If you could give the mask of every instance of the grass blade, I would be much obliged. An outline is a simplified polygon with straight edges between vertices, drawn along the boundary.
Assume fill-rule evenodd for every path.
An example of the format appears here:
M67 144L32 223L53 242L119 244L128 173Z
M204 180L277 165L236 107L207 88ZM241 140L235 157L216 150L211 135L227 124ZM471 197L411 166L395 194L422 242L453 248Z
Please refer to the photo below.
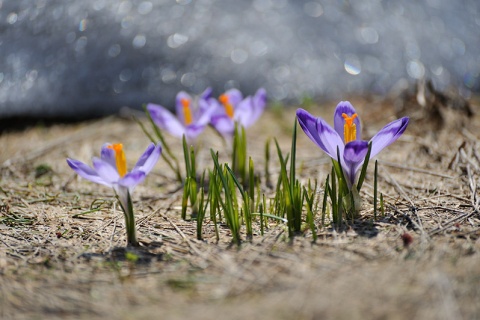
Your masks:
M366 176L367 169L370 158L372 143L370 142L368 146L368 150L363 163L360 175L358 180L357 187L357 191L360 192L362 186L365 178Z

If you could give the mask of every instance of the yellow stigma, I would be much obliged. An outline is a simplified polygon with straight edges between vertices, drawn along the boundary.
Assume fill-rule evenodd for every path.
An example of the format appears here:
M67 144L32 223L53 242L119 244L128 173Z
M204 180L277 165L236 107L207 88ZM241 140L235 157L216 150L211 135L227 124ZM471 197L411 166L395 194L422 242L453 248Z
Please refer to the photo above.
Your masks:
M181 103L183 107L184 123L186 126L190 125L193 121L192 115L190 107L190 100L188 99L183 98L182 100L181 98Z
M343 117L345 121L344 128L344 143L346 144L349 142L356 140L356 124L354 123L354 119L358 117L356 113L354 114L350 117L348 117L348 115L344 113L342 113L342 117Z
M229 97L226 95L224 94L219 97L219 101L223 104L227 115L232 119L233 119L234 113L234 109L232 105L229 101Z
M115 154L117 170L120 176L123 177L127 172L127 167L125 154L123 150L123 145L119 143L115 144L113 144L108 146L108 148L114 150Z

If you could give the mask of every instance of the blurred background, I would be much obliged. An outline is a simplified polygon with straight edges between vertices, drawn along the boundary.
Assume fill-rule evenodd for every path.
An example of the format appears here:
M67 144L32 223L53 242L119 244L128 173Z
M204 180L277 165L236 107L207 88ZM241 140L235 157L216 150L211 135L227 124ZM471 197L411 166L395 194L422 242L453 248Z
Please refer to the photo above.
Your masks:
M475 0L376 1L210 0L81 0L0 0L0 118L29 117L79 119L115 113L123 106L140 109L143 103L152 102L171 107L176 93L181 89L197 95L210 85L217 94L233 86L250 95L260 87L265 87L271 100L294 104L305 97L340 100L352 95L385 95L405 88L424 78L431 79L437 91L452 87L466 99L480 90L480 2Z

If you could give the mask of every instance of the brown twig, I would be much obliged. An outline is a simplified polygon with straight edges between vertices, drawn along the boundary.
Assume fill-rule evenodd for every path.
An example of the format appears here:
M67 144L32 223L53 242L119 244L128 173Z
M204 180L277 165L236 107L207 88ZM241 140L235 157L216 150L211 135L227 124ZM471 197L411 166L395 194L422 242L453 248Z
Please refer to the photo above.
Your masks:
M446 222L441 226L429 232L429 236L431 236L439 233L446 230L448 228L453 224L458 222L469 218L475 214L476 214L476 211L475 211L468 213L464 213L460 216L450 220ZM449 210L446 208L441 208L444 209Z
M410 203L411 206L414 206L414 203L399 184L390 174L384 167L382 170L382 171L386 176L386 181L392 185L395 189L403 198L405 200Z
M478 192L477 194L478 187L474 178L473 175L472 171L469 165L467 165L467 173L469 182L469 186L471 193L471 201L472 205L474 208L475 212L479 212L480 203L480 199L478 197Z
M169 222L172 226L187 244L193 252L193 253L206 260L207 258L190 240L176 224L166 215L163 212L159 214Z

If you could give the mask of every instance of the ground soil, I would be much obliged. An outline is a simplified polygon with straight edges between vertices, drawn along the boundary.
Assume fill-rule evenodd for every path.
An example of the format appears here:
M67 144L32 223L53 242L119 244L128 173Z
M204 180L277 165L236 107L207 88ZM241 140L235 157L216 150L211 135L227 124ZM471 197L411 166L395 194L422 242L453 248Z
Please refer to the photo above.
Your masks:
M361 217L338 230L332 229L328 220L322 226L320 214L316 215L317 241L313 241L312 231L307 229L292 239L288 238L284 224L271 220L262 237L258 223L252 240L248 242L242 229L243 243L239 246L232 244L229 230L224 223L219 224L220 240L216 239L212 222L207 218L203 230L203 241L196 238L196 222L180 218L181 188L164 162L160 161L144 183L137 187L133 196L141 249L127 249L123 217L110 189L79 178L66 164L65 158L70 157L90 163L104 142L123 142L131 166L150 141L135 122L126 118L114 117L75 124L33 127L19 132L4 132L0 137L1 163L0 202L0 319L214 319L480 319L480 202L477 188L480 183L480 119L478 103L470 103L475 115L466 115L456 108L423 105L402 96L402 102L374 98L353 100L363 122L363 134L367 139L385 124L400 115L411 115L411 123L403 136L379 155L379 189L385 198L385 215L374 221L372 164L361 194L363 199ZM263 181L262 190L270 199L274 193L264 185L264 145L267 138L276 137L285 153L289 151L295 107L281 108L274 106L247 132L249 152ZM324 182L332 162L299 130L297 150L297 174L305 184L309 178ZM225 162L228 149L214 133L208 130L203 137L198 152L198 168L212 168L208 148L217 149ZM331 121L335 102L306 105L313 114ZM270 166L273 182L277 177L279 165L272 148ZM173 149L182 158L180 144L175 138L167 137ZM323 185L318 192L319 200L323 195Z

